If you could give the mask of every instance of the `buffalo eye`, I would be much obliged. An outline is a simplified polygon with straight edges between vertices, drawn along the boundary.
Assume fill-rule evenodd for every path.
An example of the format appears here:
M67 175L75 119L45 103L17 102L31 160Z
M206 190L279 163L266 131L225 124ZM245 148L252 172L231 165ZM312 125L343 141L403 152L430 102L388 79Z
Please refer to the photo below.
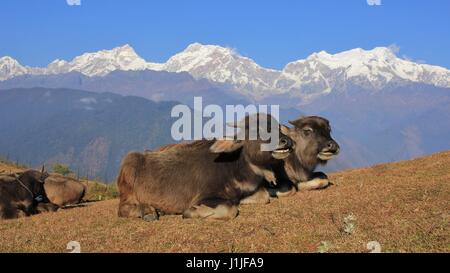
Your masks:
M308 136L313 133L313 129L308 127L306 127L302 129L303 132L305 136Z

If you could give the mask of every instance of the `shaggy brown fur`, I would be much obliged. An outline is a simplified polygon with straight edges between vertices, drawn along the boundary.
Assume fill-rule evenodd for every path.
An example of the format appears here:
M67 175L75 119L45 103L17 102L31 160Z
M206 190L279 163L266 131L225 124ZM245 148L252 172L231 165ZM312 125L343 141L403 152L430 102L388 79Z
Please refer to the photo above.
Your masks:
M44 186L47 196L51 203L61 207L66 205L77 204L81 202L86 192L86 185L70 177L66 177L58 174L51 174L46 180L46 182Z
M202 140L189 143L166 146L155 152L147 151L143 153L134 152L130 153L123 159L117 183L120 191L119 217L142 217L146 220L156 220L160 211L170 214L181 214L185 217L195 217L219 219L231 219L237 215L237 206L241 200L255 193L260 187L264 181L263 170L271 170L271 166L280 160L273 158L271 152L264 152L259 149L262 141L236 140ZM278 148L283 149L290 148L284 146Z
M14 177L9 175L0 176L0 219L10 219L17 218L21 216L29 216L37 213L37 207L40 202L48 202L44 188L44 182L48 175L45 171L28 170Z
M324 188L329 185L328 177L323 172L314 172L317 166L321 164L326 164L327 160L320 159L319 154L323 151L328 151L335 157L339 152L339 146L331 136L331 128L328 120L317 116L309 116L300 118L289 122L295 127L291 128L282 125L282 132L290 137L295 142L295 152L290 154L283 163L279 162L272 166L271 170L274 170L275 179L267 179L266 175L265 191L263 187L254 194L241 201L241 204L269 203L268 196L277 197L285 197L293 195L299 190L312 190ZM186 143L181 143L177 144L169 144L161 147L153 152L169 150L182 145L186 145ZM271 183L273 180L277 180L277 184ZM146 152L152 152L147 150Z

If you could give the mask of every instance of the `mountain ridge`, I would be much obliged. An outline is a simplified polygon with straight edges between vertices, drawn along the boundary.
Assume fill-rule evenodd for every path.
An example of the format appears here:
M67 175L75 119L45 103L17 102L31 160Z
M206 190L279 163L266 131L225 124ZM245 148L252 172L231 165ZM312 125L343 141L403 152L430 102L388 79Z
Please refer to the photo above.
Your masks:
M172 142L170 129L173 122L170 113L176 102L154 102L137 96L122 96L111 93L98 93L72 89L61 88L57 89L41 88L32 88L28 89L18 88L19 89L1 90L0 95L0 124L5 128L0 135L0 155L5 156L14 161L33 166L41 164L52 165L56 163L62 163L68 165L74 171L90 177L97 177L109 182L115 177L121 160L126 153L133 150L151 149Z
M232 49L215 45L205 45L198 43L193 43L180 52L172 56L164 63L158 63L148 62L139 56L131 46L127 44L112 49L82 54L69 61L57 59L44 68L23 66L16 60L8 56L0 58L0 81L8 80L17 76L29 74L34 75L48 75L65 73L76 71L88 76L104 76L116 70L132 71L149 70L175 72L187 72L197 79L206 79L216 83L227 84L233 87L240 93L253 98L260 99L266 96L289 93L306 100L326 94L338 89L343 84L348 81L364 87L369 86L375 90L379 90L390 84L402 84L407 81L430 84L439 87L450 88L450 70L439 66L417 63L399 58L389 47L379 47L369 50L357 48L333 54L322 51L311 54L306 58L290 62L281 70L270 69L261 66L250 58L242 56Z

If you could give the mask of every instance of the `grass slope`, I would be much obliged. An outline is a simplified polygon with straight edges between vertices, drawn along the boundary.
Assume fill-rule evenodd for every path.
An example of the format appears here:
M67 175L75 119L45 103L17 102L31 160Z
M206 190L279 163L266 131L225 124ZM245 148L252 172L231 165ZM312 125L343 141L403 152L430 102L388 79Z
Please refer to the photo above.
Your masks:
M138 219L121 219L116 216L117 200L89 203L86 207L76 208L14 220L0 221L0 252L66 252L66 244L72 240L80 242L82 252L318 252L367 252L366 244L370 241L380 242L382 252L450 252L449 210L450 206L450 152L444 152L413 160L377 165L369 168L352 170L331 174L334 185L324 190L312 192L301 192L292 197L274 200L269 205L250 205L241 207L239 216L230 222L198 220L184 220L179 216L167 216L156 222L145 222Z

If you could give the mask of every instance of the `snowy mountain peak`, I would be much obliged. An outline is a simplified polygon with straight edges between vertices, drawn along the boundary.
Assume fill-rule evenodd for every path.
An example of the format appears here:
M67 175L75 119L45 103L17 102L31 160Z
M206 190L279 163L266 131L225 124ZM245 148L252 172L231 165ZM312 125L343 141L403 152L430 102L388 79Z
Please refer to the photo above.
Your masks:
M194 53L196 52L207 53L219 52L223 54L233 54L233 50L229 48L216 45L207 45L199 43L193 43L189 45L188 45L185 50L181 51L184 52L188 52Z
M125 45L119 46L117 47L112 49L112 51L116 50L117 51L131 51L135 52L131 45L127 44L123 44Z
M76 57L70 62L62 66L69 71L78 71L89 76L103 76L115 70L139 70L146 69L147 65L146 61L138 56L132 47L127 44L126 45L114 48L110 50L103 50L91 53L85 53Z
M69 62L58 59L49 64L44 74L51 74L66 73L72 71L77 71L89 76L103 76L115 70L136 70L155 69L159 67L159 64L148 63L136 53L134 49L128 44L108 50L102 50L94 52L85 53L76 57Z
M170 58L163 66L164 70L172 72L178 72L185 71L197 78L205 78L215 82L230 84L245 93L252 92L262 92L272 88L273 81L281 73L278 71L264 68L255 63L252 59L239 55L236 51L230 48L213 45L204 45L199 43L195 43L188 46L186 49Z
M393 51L389 48L385 47L377 47L371 50L366 50L359 48L349 50L334 54L330 54L325 51L319 51L321 52L311 54L311 55L305 59L310 61L317 60L325 63L329 63L333 62L337 64L342 63L348 64L352 63L368 61L386 61L398 58Z
M18 61L13 58L9 56L5 56L0 58L0 80L6 80L14 77L20 75L27 74L28 71L26 67L22 66Z
M13 58L9 56L4 56L0 58L0 62L3 63L18 63L18 61Z
M330 54L324 51L312 54L305 59L292 62L285 66L280 77L275 83L275 89L282 93L293 92L297 94L301 94L306 97L312 97L327 93L346 83L351 82L362 87L374 89L380 89L391 83L400 83L404 81L420 82L435 85L441 87L450 87L450 71L441 67L419 64L397 57L391 48L387 47L377 47L370 50L365 50L361 48L357 48L334 54Z
M189 45L186 49L179 53L171 57L164 65L165 70L177 72L184 71L188 72L209 64L214 61L217 64L229 61L234 58L239 56L232 56L234 55L232 50L227 48L214 45L205 45L198 43L194 43Z
M132 47L128 44L124 44L126 45L119 46L109 50L102 50L97 52L91 53L89 54L96 54L97 56L101 56L108 57L114 59L114 58L118 58L121 56L127 56L132 58L141 59L139 55L136 52L133 47Z

